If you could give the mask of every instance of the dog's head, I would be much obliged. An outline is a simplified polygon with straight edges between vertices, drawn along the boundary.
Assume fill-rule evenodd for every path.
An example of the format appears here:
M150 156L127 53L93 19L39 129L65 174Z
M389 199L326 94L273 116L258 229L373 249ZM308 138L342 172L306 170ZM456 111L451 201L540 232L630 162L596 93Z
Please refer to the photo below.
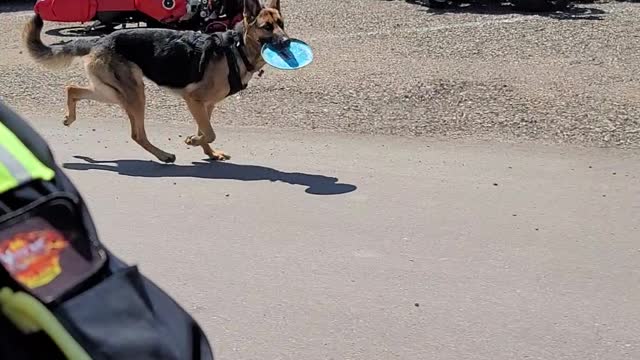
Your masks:
M243 12L245 24L246 37L262 44L268 43L281 48L288 44L289 38L284 30L284 21L280 11L280 0L244 0L244 8Z

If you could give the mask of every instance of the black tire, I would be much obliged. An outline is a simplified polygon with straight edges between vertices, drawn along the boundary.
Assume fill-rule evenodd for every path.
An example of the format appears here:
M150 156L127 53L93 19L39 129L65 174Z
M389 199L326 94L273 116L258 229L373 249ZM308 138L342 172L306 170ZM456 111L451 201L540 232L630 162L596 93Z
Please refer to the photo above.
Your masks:
M516 9L525 11L534 12L544 12L557 11L566 9L569 5L571 0L510 0Z
M428 0L426 3L426 5L430 8L439 9L443 9L447 7L448 5L448 1L444 0Z

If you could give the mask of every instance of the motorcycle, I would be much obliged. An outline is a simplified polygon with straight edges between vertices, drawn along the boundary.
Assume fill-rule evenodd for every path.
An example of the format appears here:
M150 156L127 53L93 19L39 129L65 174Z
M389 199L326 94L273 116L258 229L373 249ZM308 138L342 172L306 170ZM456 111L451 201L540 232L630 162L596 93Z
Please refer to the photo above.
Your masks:
M241 0L37 0L33 10L46 21L69 23L80 23L93 22L84 30L110 32L120 25L124 28L127 24L144 22L147 27L155 27L170 28L180 30L195 30L209 33L229 29L238 22L242 20Z

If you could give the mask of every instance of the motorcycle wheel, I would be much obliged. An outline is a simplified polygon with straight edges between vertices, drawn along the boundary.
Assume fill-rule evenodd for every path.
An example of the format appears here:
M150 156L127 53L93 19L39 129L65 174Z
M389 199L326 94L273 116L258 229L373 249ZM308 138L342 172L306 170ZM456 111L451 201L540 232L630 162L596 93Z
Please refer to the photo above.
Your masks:
M448 6L448 2L445 0L427 0L426 2L426 6L430 8L439 9L443 9L447 7Z
M515 8L520 10L532 12L542 12L557 11L566 9L570 5L571 0L511 0L511 2Z

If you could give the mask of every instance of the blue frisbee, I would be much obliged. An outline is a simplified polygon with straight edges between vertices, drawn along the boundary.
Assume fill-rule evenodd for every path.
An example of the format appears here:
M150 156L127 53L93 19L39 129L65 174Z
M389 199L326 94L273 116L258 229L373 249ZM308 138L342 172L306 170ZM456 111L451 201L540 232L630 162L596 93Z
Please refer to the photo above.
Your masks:
M261 54L266 63L278 69L287 70L297 70L311 63L313 59L313 53L310 46L302 41L297 39L291 39L288 46L282 49L278 49L268 44L263 45L261 52Z

